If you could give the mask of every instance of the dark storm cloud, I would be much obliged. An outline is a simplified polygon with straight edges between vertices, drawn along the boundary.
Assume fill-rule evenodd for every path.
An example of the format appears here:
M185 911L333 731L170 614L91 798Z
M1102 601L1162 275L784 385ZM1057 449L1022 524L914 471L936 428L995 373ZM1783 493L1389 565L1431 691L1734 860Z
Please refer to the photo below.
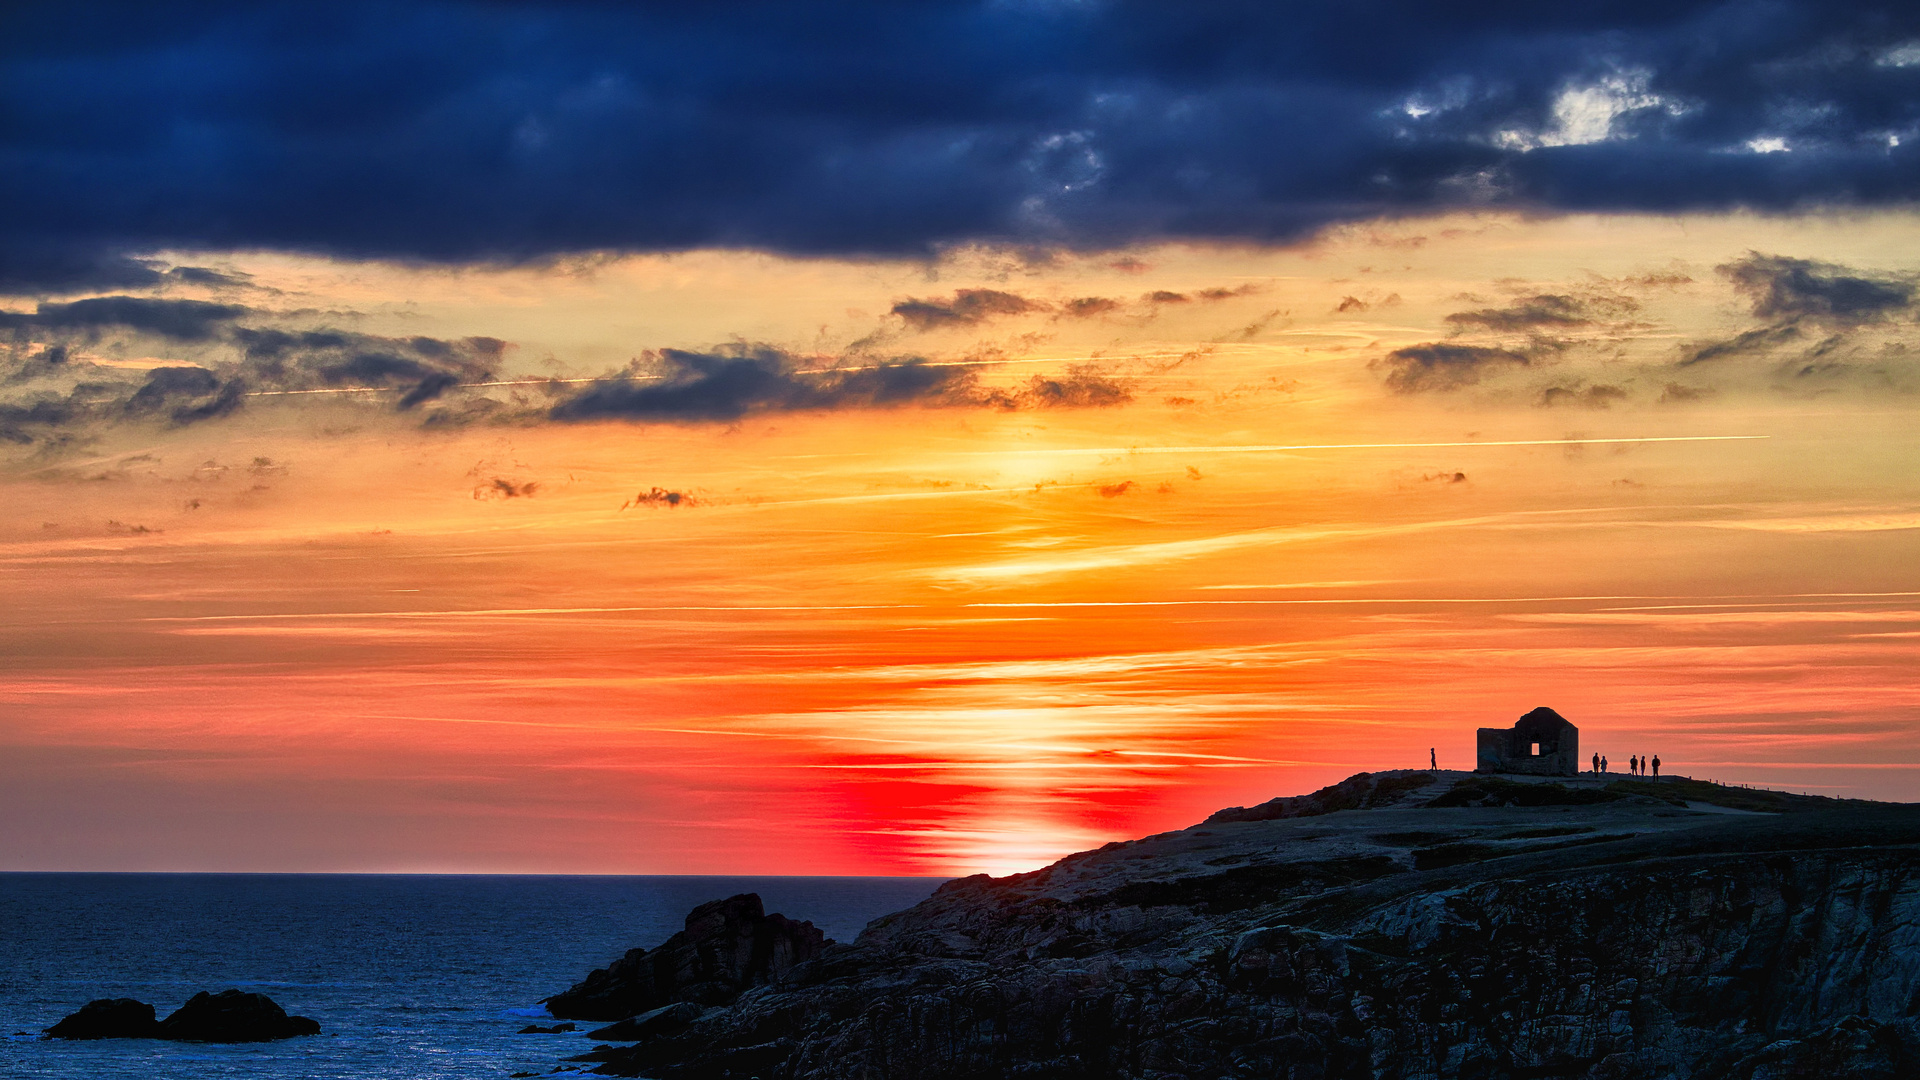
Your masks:
M1431 343L1401 348L1390 353L1375 364L1387 368L1386 385L1397 393L1453 390L1477 383L1487 371L1512 366L1528 366L1533 360L1529 353L1502 348L1444 343Z
M1560 4L1220 0L1216 3L914 0L510 3L449 0L153 4L73 1L5 5L0 36L0 289L29 295L160 285L166 272L139 257L160 250L269 249L449 262L536 259L566 252L731 246L810 254L918 254L970 241L1093 248L1161 238L1285 240L1332 222L1460 206L1663 211L1902 203L1920 194L1920 6L1819 0L1597 0Z
M822 369L772 346L738 346L708 353L666 349L655 354L655 370L597 384L554 406L550 415L559 420L614 418L667 421L731 421L753 413L891 408L910 405L1003 408L1079 408L1118 405L1131 399L1124 388L1093 372L1078 371L1057 377L1035 376L1016 392L981 387L977 372L970 367L934 365L910 359L856 367Z

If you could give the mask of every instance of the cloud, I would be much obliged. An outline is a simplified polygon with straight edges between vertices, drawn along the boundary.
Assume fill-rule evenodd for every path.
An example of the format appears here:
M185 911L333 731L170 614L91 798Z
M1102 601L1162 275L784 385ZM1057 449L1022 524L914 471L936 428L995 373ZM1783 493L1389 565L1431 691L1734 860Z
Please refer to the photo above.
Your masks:
M388 337L331 329L306 330L236 327L230 331L231 340L244 352L246 374L254 381L279 389L358 388L409 388L396 404L403 410L436 398L458 383L491 378L505 354L509 343L490 337L443 339L422 336Z
M1679 365L1683 367L1714 360L1763 352L1776 346L1796 341L1803 337L1799 327L1789 324L1769 326L1746 331L1724 340L1685 347Z
M167 271L163 276L169 281L210 288L243 288L252 287L252 275L238 272L222 271L204 267L178 266Z
M473 491L473 498L478 501L509 499L535 496L542 485L537 481L518 482L508 478L495 476L487 483L476 486Z
M1840 265L1801 258L1750 252L1742 258L1716 267L1717 272L1748 298L1754 315L1769 322L1720 340L1685 345L1677 362L1679 367L1748 356L1768 356L1784 348L1810 342L1794 362L1800 376L1816 373L1836 374L1852 372L1855 368L1838 360L1864 335L1896 326L1894 316L1913 316L1920 288L1914 277L1864 273Z
M891 310L915 329L922 331L977 324L995 316L1016 315L1046 309L1046 305L1008 292L989 289L960 289L951 300L909 299L894 304Z
M1583 298L1560 294L1542 294L1522 299L1507 307L1449 314L1444 321L1458 328L1478 327L1497 332L1535 331L1545 329L1564 329L1589 325L1598 317L1623 314L1636 308L1637 302L1621 297Z
M1102 297L1085 297L1069 300L1062 305L1062 314L1075 318L1089 318L1101 316L1118 310L1123 306L1121 301L1115 299Z
M22 445L31 445L68 426L83 414L83 407L72 401L44 397L27 403L0 403L0 441Z
M12 330L16 340L33 333L69 333L90 340L109 329L126 330L180 342L206 342L222 334L233 321L252 312L244 306L192 300L174 300L112 295L61 303L40 303L33 314L0 312L0 328Z
M1578 387L1552 386L1542 391L1537 403L1543 407L1551 407L1563 405L1575 405L1592 409L1606 409L1616 402L1625 400L1630 396L1624 388L1606 384L1596 384L1583 388Z
M1791 322L1804 318L1851 326L1880 319L1912 305L1916 288L1914 280L1861 275L1837 265L1810 260L1751 252L1742 259L1715 267L1734 287L1751 298L1754 316Z
M1713 396L1715 392L1712 388L1693 387L1674 382L1667 382L1658 401L1663 404L1685 403L1697 401Z
M1385 381L1389 389L1399 393L1454 390L1477 383L1486 371L1509 366L1528 366L1533 358L1527 353L1504 348L1446 343L1427 343L1394 350L1373 365L1389 369Z
M389 389L400 392L393 403L401 412L435 399L459 384L490 378L509 345L495 338L383 337L333 329L292 330L254 324L278 319L273 313L238 304L111 295L66 302L41 301L33 312L0 312L0 332L11 338L11 346L0 345L0 387L12 400L0 401L0 441L51 444L71 441L118 422L157 422L185 425L224 417L242 408L251 396L325 389ZM138 373L99 364L75 349L112 337L119 348L154 348L174 360Z
M334 393L408 413L466 386L458 401L428 411L422 423L433 426L613 418L695 422L732 421L754 413L878 409L912 405L1016 410L1099 408L1130 402L1128 388L1089 366L1005 386L982 382L983 363L932 363L916 358L826 364L769 346L737 345L704 352L668 349L648 354L648 362L585 384L535 380L501 385L495 376L511 344L500 339L379 336L328 327L299 329L263 324L278 316L241 305L111 296L65 303L41 302L34 313L0 313L16 342L0 350L0 441L21 444L74 442L119 422L191 424L230 415L255 398ZM178 343L193 357L135 371L76 358L69 342L89 341L112 329L135 339ZM962 290L946 305L959 319L980 318L1032 301L992 290ZM486 488L489 497L511 497L518 493Z
M969 242L1107 249L1153 240L1288 241L1334 223L1490 204L1544 211L1790 210L1811 205L1900 205L1920 194L1913 66L1885 62L1920 34L1912 5L1824 0L1687 0L1576 5L1289 4L1029 3L857 0L822 8L762 0L620 5L418 0L314 8L281 0L159 8L126 0L73 0L12 18L0 78L8 116L0 152L0 291L33 296L151 287L169 280L153 252L251 249L456 263L532 261L575 252L748 248L797 254L922 255Z
M648 490L637 493L633 498L621 506L621 511L636 507L677 509L682 506L700 506L702 501L689 493L653 486Z
M177 423L185 424L227 414L237 408L243 399L245 384L237 380L224 381L212 371L198 367L177 366L156 368L148 372L146 381L123 405L124 412L136 416L166 413Z
M720 421L737 419L750 413L895 406L916 403L941 403L971 392L977 376L967 368L929 365L911 361L828 371L806 371L795 356L769 346L743 346L708 354L668 348L657 353L657 381L609 382L597 384L552 408L555 419L578 420L606 417L663 420Z
M820 368L771 345L741 345L706 353L674 349L659 350L647 370L634 372L631 381L613 380L598 383L552 407L551 416L562 421L613 418L670 421L731 421L754 413L875 409L911 406L1004 408L1082 408L1118 405L1131 399L1125 388L1092 370L1077 369L1061 376L1035 376L1015 391L982 387L976 370L969 366L929 364L916 358L855 366Z
M1131 400L1131 394L1124 386L1091 369L1077 369L1061 376L1034 376L1020 389L1012 393L989 393L978 398L977 403L998 407L1014 409L1093 408L1118 406Z
M1213 302L1259 294L1265 290L1265 286L1250 282L1236 287L1214 287L1198 290L1197 297L1204 301Z

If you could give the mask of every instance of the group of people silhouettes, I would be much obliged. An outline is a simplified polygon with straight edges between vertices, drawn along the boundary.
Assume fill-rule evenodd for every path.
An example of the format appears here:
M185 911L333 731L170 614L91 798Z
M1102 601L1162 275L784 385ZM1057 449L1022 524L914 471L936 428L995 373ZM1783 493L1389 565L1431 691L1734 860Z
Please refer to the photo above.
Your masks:
M1637 776L1646 776L1650 774L1652 778L1658 778L1661 759L1656 755L1649 757L1642 755L1630 756L1629 762L1630 774ZM1601 754L1595 753L1592 758L1593 773L1602 774L1609 771L1609 759Z

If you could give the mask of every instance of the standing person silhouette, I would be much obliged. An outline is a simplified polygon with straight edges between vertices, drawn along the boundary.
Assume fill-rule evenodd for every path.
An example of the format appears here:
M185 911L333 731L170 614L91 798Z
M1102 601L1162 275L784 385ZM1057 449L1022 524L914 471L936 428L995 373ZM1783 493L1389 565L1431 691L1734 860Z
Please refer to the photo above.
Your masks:
M1637 775L1639 770L1638 765L1639 760L1637 756L1630 756L1629 763L1630 775Z
M1436 770L1437 770L1437 760L1435 754L1435 748L1430 747L1430 768Z
M1604 773L1608 771L1609 759L1603 755L1600 760L1601 762L1601 772Z
M1657 779L1659 774L1660 762L1659 758L1656 754L1651 760L1652 774L1653 778Z
M1601 761L1600 756L1597 752L1592 755L1592 765L1593 771L1596 775L1600 773L1600 767Z

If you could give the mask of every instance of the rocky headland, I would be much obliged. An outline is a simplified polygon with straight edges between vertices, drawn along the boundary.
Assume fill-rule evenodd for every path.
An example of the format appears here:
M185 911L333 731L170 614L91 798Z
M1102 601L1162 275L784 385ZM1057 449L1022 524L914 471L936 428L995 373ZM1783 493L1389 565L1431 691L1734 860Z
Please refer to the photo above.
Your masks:
M953 880L917 907L872 922L852 944L826 943L810 925L765 915L753 896L705 905L659 950L636 950L548 1002L556 1018L618 1021L589 1034L604 1044L576 1060L603 1074L650 1077L869 1080L1012 1078L1644 1078L1761 1080L1920 1077L1920 806L1817 799L1671 778L1656 782L1589 776L1561 781L1442 772L1360 774L1317 793L1222 811L1195 827L1079 853L1031 874Z

